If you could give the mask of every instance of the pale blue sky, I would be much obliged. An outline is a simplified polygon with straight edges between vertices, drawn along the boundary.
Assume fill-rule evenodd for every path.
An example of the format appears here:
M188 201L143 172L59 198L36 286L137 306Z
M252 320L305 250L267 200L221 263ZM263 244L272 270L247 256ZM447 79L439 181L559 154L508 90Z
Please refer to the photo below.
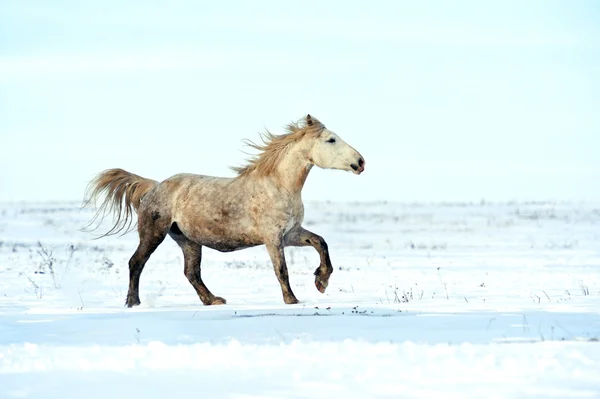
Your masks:
M0 4L0 200L81 200L87 181L103 169L118 167L158 180L179 172L232 176L227 166L240 164L246 157L241 139L254 138L265 128L277 133L285 123L311 113L360 151L368 161L365 173L358 177L344 172L313 169L305 188L305 200L529 200L600 200L600 1L387 1L359 2L348 1L298 2L266 1L37 1L3 0Z

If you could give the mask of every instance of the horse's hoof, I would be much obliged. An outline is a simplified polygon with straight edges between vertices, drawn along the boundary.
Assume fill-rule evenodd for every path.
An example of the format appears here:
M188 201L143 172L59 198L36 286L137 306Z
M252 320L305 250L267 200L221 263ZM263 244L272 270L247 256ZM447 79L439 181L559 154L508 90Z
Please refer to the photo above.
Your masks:
M285 297L284 300L285 303L288 304L298 304L299 302L297 298L293 297Z
M315 279L315 285L318 291L322 293L325 293L325 291L328 285L328 282L320 279L318 275Z
M326 289L326 287L319 281L315 281L315 285L318 291L322 293L324 293Z
M220 297L215 297L210 304L211 305L222 305L226 304L226 300L224 298Z
M126 303L125 302L126 307L130 308L134 306L139 306L141 303L139 299L131 298L127 298Z

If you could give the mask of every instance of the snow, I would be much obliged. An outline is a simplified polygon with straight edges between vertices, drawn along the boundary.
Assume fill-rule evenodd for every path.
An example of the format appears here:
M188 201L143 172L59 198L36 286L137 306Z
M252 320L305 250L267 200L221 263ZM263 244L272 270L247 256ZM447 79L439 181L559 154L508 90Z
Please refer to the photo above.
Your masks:
M316 290L312 273L320 261L313 248L286 248L292 287L301 304L283 305L280 289L264 246L226 254L204 250L203 279L214 294L227 298L227 306L203 307L184 275L180 249L169 239L153 254L142 275L140 289L141 306L129 310L123 306L128 282L127 262L136 247L136 233L94 240L94 235L79 230L93 214L76 203L0 203L0 398L86 398L129 397L159 398L192 395L214 398L351 398L380 397L433 398L600 398L600 205L591 203L318 203L306 204L305 227L327 239L335 268L325 295Z

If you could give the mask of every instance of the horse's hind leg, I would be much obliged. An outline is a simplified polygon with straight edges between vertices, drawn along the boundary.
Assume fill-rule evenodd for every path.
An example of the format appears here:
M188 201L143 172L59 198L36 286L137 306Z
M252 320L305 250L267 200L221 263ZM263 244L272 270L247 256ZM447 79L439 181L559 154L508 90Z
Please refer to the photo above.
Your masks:
M139 244L135 252L129 261L130 279L128 292L126 302L127 307L137 306L141 303L139 297L139 284L140 276L146 263L151 255L166 237L168 230L168 223L166 226L154 215L149 219L140 214L138 222L138 228L140 240Z
M202 246L190 240L185 236L181 232L175 224L174 224L169 234L177 243L182 250L184 257L184 272L189 281L196 291L200 299L204 305L214 305L225 304L226 300L224 298L213 295L203 282L201 276L201 268Z

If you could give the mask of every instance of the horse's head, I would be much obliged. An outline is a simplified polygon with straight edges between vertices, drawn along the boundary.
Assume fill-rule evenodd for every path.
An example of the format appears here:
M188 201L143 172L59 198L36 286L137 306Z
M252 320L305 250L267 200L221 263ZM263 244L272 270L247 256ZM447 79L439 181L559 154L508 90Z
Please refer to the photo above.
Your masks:
M320 134L315 137L314 142L310 150L309 155L313 163L319 167L327 169L336 169L350 171L358 175L364 171L365 167L365 162L361 154L343 140L336 134L324 127ZM311 126L314 122L310 115L306 116L306 125Z

